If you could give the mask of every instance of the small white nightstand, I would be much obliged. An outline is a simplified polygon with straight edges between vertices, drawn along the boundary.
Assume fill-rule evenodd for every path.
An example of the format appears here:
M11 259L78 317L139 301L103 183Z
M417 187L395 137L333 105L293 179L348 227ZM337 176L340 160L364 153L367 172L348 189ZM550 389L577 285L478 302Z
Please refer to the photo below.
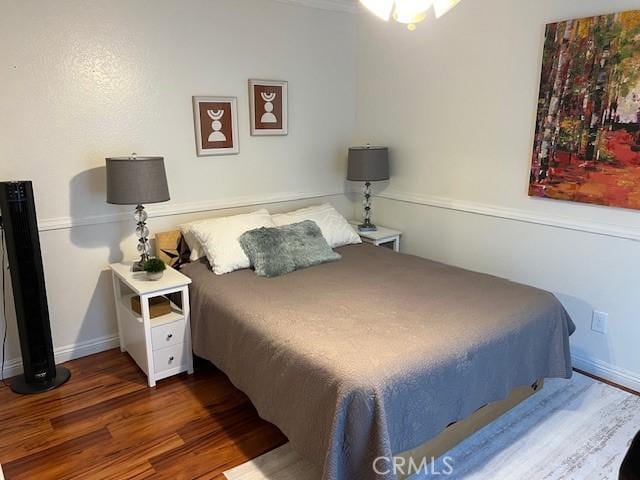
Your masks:
M357 227L360 222L356 221L350 221L363 241L364 242L372 244L376 246L381 246L393 249L394 251L399 252L400 246L400 238L403 232L384 227L378 226L376 231L368 232L362 232L358 231Z
M145 272L132 272L130 263L119 263L110 265L113 275L114 292L121 351L127 351L147 376L149 387L154 387L158 380L183 372L193 373L193 362L191 342L189 298L188 286L192 280L172 268L167 268L162 278L156 281L147 280ZM151 319L149 309L149 298L166 295L171 293L180 293L182 298L182 309L172 303L170 313ZM139 295L142 315L131 309L131 298Z

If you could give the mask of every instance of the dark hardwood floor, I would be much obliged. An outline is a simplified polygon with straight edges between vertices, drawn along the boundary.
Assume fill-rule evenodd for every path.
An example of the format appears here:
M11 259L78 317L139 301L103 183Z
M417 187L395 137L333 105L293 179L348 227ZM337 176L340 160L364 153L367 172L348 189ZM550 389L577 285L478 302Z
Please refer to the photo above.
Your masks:
M129 357L116 349L65 363L72 373L71 381L56 390L34 396L16 396L7 386L0 386L0 461L6 479L137 479L224 479L222 472L270 450L286 442L284 435L274 426L262 420L244 394L235 389L226 376L205 362L198 362L194 376L184 374L160 381L155 389L146 387L146 378Z

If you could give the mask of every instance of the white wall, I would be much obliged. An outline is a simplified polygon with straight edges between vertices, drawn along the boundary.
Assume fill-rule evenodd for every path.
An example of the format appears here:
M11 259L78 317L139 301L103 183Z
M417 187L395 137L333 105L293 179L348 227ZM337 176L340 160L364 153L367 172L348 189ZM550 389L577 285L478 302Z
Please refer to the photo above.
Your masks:
M167 230L188 219L228 213L225 207L264 204L275 211L329 199L347 215L360 207L344 196L344 151L351 141L385 144L392 148L392 182L381 186L374 214L379 223L404 229L403 250L555 291L579 324L572 345L580 366L640 389L640 360L635 347L640 336L638 244L623 237L640 238L640 217L637 212L529 198L526 194L544 26L549 21L640 7L637 0L466 0L441 20L427 19L414 33L393 22L263 0L148 0L72 1L0 0L0 179L30 178L35 185L54 338L59 360L116 345L107 263L134 255L128 210L104 204L104 156L132 153L165 155L173 201L152 207L151 231ZM191 95L236 95L239 101L240 155L199 158L195 156ZM290 136L258 138L248 135L247 78L287 79L290 83ZM610 312L610 328L607 337L590 331L591 309ZM18 345L10 300L8 358L11 373L17 370Z
M133 224L128 209L105 205L104 157L131 153L164 155L171 192L172 202L150 207L152 232L170 229L185 219L227 213L213 209L330 195L310 202L332 200L341 210L351 212L352 206L340 192L344 191L345 157L355 122L355 40L353 15L260 0L142 0L76 1L0 0L0 179L30 179L34 181L54 340L61 359L111 346L116 332L107 264L133 254ZM238 96L240 155L200 158L196 157L191 95ZM249 137L248 78L289 80L289 135L285 137ZM10 296L8 359L11 368L19 354ZM293 202L266 206L279 210L299 205Z
M405 230L402 250L471 269L491 273L556 292L579 326L571 342L577 365L639 389L640 385L640 357L637 344L640 337L640 246L634 241L618 237L640 238L640 214L635 211L529 198L527 190L545 23L549 22L640 7L638 0L466 0L442 19L429 18L412 33L396 23L384 23L370 15L360 16L358 38L358 62L357 141L391 146L392 158L392 181L381 187L373 209L376 222ZM609 312L609 332L606 336L590 331L592 309Z

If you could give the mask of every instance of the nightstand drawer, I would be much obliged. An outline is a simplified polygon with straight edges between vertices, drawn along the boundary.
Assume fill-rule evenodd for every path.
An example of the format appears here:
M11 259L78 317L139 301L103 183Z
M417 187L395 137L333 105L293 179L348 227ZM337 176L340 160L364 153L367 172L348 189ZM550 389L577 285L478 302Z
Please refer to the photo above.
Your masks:
M158 374L171 369L187 365L187 347L186 343L182 343L161 349L153 352L154 358L154 369L156 374Z
M167 324L156 326L151 329L152 335L152 345L154 351L174 345L180 344L185 341L185 320L179 320Z

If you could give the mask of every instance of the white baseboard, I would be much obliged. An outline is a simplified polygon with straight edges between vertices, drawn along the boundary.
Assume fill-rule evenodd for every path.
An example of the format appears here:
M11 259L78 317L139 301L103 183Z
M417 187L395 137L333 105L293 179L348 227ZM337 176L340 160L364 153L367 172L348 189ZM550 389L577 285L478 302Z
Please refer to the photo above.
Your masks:
M55 362L58 364L82 357L90 355L114 348L119 347L119 339L118 335L111 335L87 341L60 347L54 349ZM23 370L22 362L20 358L5 361L4 372L4 378L9 378L21 374Z
M572 359L573 367L584 371L606 380L610 381L640 393L640 375L630 371L621 368L603 361L575 354L572 354Z

